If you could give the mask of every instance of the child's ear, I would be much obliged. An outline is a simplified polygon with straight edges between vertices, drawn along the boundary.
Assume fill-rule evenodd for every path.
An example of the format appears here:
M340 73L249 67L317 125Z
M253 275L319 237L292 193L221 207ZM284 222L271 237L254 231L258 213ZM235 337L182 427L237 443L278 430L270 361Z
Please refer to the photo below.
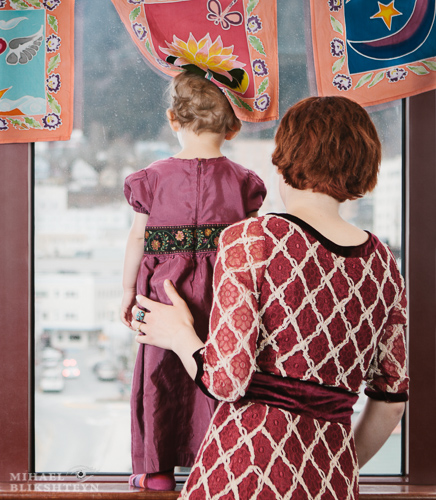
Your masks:
M176 118L174 113L171 109L167 109L166 111L166 115L170 125L171 129L175 132L176 132L180 131L181 127L180 123Z
M238 130L232 130L226 133L225 136L225 140L231 140L237 136L240 130L241 129L236 129Z
M235 137L236 137L239 132L240 131L242 126L242 122L238 119L235 116L234 124L233 122L232 130L226 133L225 138L227 140L231 140Z

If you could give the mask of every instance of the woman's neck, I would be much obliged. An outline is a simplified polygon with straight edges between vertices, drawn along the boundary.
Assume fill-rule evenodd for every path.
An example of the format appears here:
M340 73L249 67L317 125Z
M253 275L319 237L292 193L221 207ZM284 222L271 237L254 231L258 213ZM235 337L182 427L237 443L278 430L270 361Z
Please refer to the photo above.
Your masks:
M284 201L287 212L296 216L304 215L307 219L307 217L319 219L341 219L339 212L340 202L330 196L322 193L314 192L310 189L300 190L293 188L290 186L286 186L284 192L283 201Z
M347 246L358 245L365 242L368 237L367 233L353 225L345 221L339 214L340 202L328 195L321 193L314 192L310 189L302 190L298 190L287 185L281 186L282 196L286 209L286 212L299 218L306 222L317 230L326 237L337 244Z
M214 158L222 156L221 147L225 139L225 134L218 134L210 132L204 132L199 135L187 129L181 129L177 134L182 147L181 151L174 156L175 158L188 159L201 158L203 159Z

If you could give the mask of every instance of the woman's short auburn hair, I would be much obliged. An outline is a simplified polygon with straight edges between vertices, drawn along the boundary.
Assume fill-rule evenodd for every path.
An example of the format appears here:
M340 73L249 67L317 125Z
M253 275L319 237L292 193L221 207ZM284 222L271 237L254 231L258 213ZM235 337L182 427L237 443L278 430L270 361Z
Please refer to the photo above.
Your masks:
M188 71L184 71L173 79L169 87L170 99L170 109L181 126L190 130L199 135L203 132L223 133L227 133L231 131L239 131L241 127L241 122L236 116L232 108L227 99L219 87L202 76Z
M286 183L297 189L308 189L326 194L341 202L361 197L376 186L381 158L381 146L375 127L368 114L359 104L345 97L310 97L295 104L286 113L280 123L275 136L275 148L272 158L272 162L283 176Z

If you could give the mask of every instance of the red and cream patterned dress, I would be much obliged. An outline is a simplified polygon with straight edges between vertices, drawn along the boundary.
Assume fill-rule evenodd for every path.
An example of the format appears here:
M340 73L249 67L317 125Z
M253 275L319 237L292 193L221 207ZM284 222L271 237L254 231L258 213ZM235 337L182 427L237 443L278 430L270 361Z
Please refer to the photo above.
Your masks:
M345 500L358 498L358 467L350 423L335 415L335 405L319 404L316 394L323 391L339 400L350 397L354 402L362 382L366 381L366 395L380 400L407 401L408 383L404 334L406 320L404 284L389 248L370 233L366 243L352 247L339 246L324 237L313 228L294 216L270 214L235 224L224 230L220 240L214 276L214 301L211 314L209 336L204 348L195 354L199 367L198 384L220 401L180 498L189 499L329 499ZM250 392L257 376L270 378L263 390L272 394L272 405L251 399ZM288 381L299 395L291 395L291 411L274 402L275 392L281 394L282 381Z

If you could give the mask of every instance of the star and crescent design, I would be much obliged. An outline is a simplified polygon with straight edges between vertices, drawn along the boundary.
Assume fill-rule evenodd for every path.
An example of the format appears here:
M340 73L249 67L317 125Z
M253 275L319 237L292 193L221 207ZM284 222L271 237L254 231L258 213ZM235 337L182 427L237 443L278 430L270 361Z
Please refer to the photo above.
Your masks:
M406 57L420 49L427 41L431 33L434 32L435 25L436 7L435 0L415 0L408 18L395 5L396 0L384 2L377 1L378 11L368 16L372 23L383 21L385 26L391 33L381 36L374 36L370 39L364 40L347 39L349 47L362 56L375 60L390 60L403 57ZM394 20L400 17L402 20L401 27L393 29L394 25ZM383 33L378 29L373 33L378 32Z
M394 7L394 0L387 5L378 2L379 11L370 18L375 19L379 18L383 20L389 30L391 30L392 20L393 17L402 15L403 14Z

